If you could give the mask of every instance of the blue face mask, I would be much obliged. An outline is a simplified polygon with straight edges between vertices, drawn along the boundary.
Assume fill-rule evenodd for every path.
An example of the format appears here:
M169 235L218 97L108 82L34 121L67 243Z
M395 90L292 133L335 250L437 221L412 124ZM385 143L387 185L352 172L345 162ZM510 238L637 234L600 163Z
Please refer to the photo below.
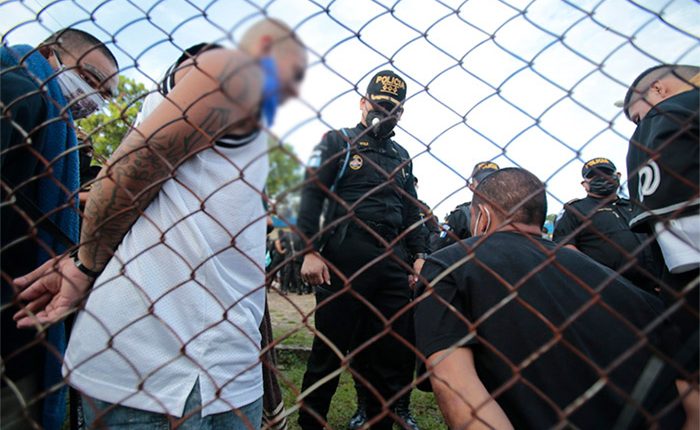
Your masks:
M280 86L277 72L276 63L272 57L264 57L259 61L264 73L263 92L263 98L261 106L261 112L267 122L267 126L271 126L273 123L279 101Z

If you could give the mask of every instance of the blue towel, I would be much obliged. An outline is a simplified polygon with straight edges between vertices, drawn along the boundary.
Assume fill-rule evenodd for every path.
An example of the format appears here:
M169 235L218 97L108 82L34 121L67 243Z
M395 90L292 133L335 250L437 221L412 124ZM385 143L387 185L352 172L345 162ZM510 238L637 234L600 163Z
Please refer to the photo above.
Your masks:
M74 243L78 242L79 229L78 202L79 176L79 162L76 137L72 118L67 110L68 120L62 119L60 113L67 103L56 80L49 78L55 73L48 61L33 47L26 45L18 45L0 48L0 64L2 68L14 67L20 63L47 93L47 120L56 119L45 126L43 150L41 154L50 164L53 171L51 177L40 178L37 204L43 213L53 213L50 218ZM43 413L43 427L48 430L57 430L61 428L65 417L66 397L66 385L59 385L63 379L61 373L62 358L66 347L66 334L63 322L52 325L47 331L46 340L51 346L45 360L44 373L44 388L53 391L44 398ZM57 254L66 250L60 240L40 230L39 238ZM48 259L50 255L39 245L37 259L39 265ZM68 207L54 213L55 209L68 203Z

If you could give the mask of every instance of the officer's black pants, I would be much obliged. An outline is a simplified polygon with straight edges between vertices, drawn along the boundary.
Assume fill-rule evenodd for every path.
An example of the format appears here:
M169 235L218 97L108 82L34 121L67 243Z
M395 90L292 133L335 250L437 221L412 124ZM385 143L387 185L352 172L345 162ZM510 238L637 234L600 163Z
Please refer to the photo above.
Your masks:
M330 266L332 285L317 286L316 295L318 307L315 314L315 328L338 349L333 349L320 337L315 335L302 386L303 393L326 376L338 371L333 377L305 396L299 417L299 423L303 430L322 429L325 423L328 410L339 381L339 369L349 365L348 352L361 351L365 365L359 371L370 387L367 409L369 420L383 412L385 418L371 427L378 429L391 429L393 420L387 415L392 406L388 402L400 391L409 386L412 380L415 358L415 354L395 336L410 342L412 338L409 306L411 298L411 292L408 285L408 272L396 259L406 260L405 252L398 246L376 262L370 263L388 250L366 232L350 228L344 240L339 245L337 237L331 238L322 255L341 273L350 281L348 287ZM387 319L394 318L385 334L375 338L384 326L375 322L380 321L377 312ZM370 306L356 297L354 293L366 300ZM371 327L380 328L372 331Z

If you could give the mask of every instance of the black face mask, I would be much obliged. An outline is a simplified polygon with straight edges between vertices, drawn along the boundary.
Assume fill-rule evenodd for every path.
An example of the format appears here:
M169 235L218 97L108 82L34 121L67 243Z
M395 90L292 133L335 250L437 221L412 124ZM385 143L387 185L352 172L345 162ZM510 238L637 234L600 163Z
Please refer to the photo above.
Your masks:
M589 180L589 192L596 195L604 196L608 196L614 193L616 193L620 186L619 178L611 176L612 177L601 176L597 176Z
M391 116L384 112L377 110L372 110L367 113L366 120L367 126L370 130L370 133L375 137L379 139L389 138L398 121L395 115L391 115Z

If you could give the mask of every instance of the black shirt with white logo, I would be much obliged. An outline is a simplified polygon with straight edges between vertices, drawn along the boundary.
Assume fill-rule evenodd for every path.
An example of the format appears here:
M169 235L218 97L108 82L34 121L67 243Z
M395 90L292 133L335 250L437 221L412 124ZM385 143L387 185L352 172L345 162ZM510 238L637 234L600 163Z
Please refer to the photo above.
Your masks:
M434 286L426 288L416 300L415 322L417 347L425 357L456 346L472 349L478 376L517 429L548 429L561 422L565 410L570 412L566 418L574 426L584 429L608 429L613 427L625 405L626 397L619 392L631 394L655 347L664 350L675 347L677 332L660 318L664 308L660 300L632 285L624 277L611 278L612 271L579 252L565 248L556 249L556 244L540 237L511 232L498 232L487 238L475 237L431 254L421 273L429 281L438 280ZM675 375L668 373L656 380L644 406L655 418L661 418L661 428L679 428L685 418L680 408L672 408L662 416L657 416L664 407L672 403L677 395L673 380ZM642 415L636 415L632 428L649 428Z
M688 215L697 214L700 209L700 90L694 89L671 97L654 106L640 122L630 141L627 157L630 197L636 205L634 214L630 222L633 229L638 230L648 229L651 222Z

